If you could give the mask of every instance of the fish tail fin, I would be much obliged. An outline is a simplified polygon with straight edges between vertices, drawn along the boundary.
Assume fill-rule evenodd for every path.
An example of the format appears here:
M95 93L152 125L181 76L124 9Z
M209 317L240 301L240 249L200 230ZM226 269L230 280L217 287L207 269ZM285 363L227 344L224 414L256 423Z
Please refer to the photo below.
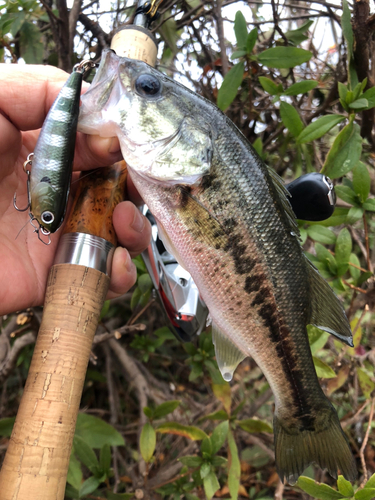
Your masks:
M274 432L276 467L282 481L286 480L289 484L294 484L298 478L309 465L314 462L323 469L327 469L332 477L337 478L337 469L347 480L354 481L357 477L357 471L355 461L335 410L332 406L323 409L310 429L303 429L303 425L296 424L290 425L289 421L281 419L275 413L274 420Z

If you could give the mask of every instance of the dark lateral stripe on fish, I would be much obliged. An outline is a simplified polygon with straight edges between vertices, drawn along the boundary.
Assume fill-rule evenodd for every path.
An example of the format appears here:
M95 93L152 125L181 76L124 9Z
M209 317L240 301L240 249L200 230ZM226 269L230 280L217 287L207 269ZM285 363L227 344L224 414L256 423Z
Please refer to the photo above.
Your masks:
M268 329L270 339L275 345L276 353L282 364L285 376L294 388L292 395L294 403L294 412L291 417L297 418L305 430L314 430L314 423L315 419L311 416L312 408L308 400L303 382L303 372L298 369L297 359L295 355L295 347L290 337L290 333L288 329L285 325L281 324L277 312L276 305L266 300L267 295L271 295L269 289L263 288L263 302L258 311L259 316L262 318L264 326Z

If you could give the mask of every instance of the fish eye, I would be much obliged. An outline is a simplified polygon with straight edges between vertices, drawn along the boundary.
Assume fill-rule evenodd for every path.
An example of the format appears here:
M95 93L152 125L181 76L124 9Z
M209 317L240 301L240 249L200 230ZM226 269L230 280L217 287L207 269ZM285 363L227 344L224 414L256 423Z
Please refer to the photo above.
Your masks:
M51 224L54 220L54 215L49 211L44 211L41 215L41 219L43 223L47 224Z
M135 88L138 94L142 96L154 96L158 94L161 88L161 84L159 80L156 76L149 74L142 74L135 80Z

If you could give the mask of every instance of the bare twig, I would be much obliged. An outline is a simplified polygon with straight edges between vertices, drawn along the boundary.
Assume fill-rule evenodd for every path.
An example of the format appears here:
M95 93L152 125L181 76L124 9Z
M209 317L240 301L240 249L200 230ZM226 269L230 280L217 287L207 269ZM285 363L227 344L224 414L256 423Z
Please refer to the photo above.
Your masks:
M360 487L361 488L364 486L367 481L368 475L368 473L365 460L364 453L368 440L370 430L374 414L375 398L372 398L370 413L367 427L364 439L361 447L359 453L364 473L364 477Z
M32 331L15 340L13 345L5 360L0 366L0 382L3 382L8 376L16 364L18 356L22 349L28 345L35 343L36 336L36 332Z
M224 34L223 19L221 13L221 8L222 0L216 0L215 16L216 20L217 28L217 33L219 41L221 56L222 67L223 75L224 76L226 75L229 69L228 60L226 52L226 48Z
M279 481L275 490L274 499L277 500L282 500L283 498L284 487L284 483L279 479Z

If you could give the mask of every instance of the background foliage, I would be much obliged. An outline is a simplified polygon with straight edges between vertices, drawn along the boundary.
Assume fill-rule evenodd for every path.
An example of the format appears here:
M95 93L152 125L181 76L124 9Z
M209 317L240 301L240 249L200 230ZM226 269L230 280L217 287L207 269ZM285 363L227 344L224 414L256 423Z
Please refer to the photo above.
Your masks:
M331 219L318 223L299 222L305 252L343 300L354 334L355 348L349 348L315 328L308 328L316 369L326 393L336 408L358 462L359 482L353 486L340 476L337 483L320 470L310 466L295 487L281 485L275 470L272 436L273 396L265 379L251 358L244 361L237 370L231 385L224 383L218 372L209 330L187 345L177 342L164 323L142 260L137 258L138 284L130 294L106 304L95 340L91 365L88 371L68 477L67 498L166 498L194 500L212 497L262 499L329 499L352 498L363 500L375 498L374 401L375 327L374 308L374 238L375 186L374 165L375 49L373 35L375 20L369 0L355 2L272 0L235 1L163 0L154 29L159 45L159 68L216 103L236 123L260 155L288 182L306 172L321 171L335 180L338 205ZM67 6L66 0L0 0L0 58L7 63L54 64L69 72L73 64L86 56L97 60L119 25L132 22L135 8L130 2L74 0ZM0 399L0 449L4 452L25 381L41 313L39 308L1 319L0 352L0 378L3 383Z

